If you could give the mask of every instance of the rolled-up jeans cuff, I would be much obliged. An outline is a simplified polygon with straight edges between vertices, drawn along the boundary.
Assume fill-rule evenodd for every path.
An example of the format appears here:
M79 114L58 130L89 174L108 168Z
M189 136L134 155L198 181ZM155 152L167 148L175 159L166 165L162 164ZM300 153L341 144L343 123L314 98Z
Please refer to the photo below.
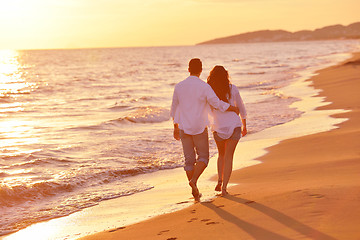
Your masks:
M196 161L198 162L202 162L205 163L206 167L207 165L208 167L209 159L204 158L200 158Z
M189 166L184 166L184 170L187 171L191 171L195 168L194 167L193 165Z

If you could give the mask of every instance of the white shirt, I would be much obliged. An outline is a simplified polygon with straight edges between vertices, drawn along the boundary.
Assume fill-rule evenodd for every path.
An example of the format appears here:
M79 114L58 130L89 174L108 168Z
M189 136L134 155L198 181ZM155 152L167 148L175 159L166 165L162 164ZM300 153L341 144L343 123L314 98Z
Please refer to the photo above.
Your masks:
M209 105L216 109L223 112L229 108L230 104L224 102L219 99L209 85L196 76L190 76L176 85L174 91L170 115L174 119L174 123L178 123L180 128L187 134L194 135L202 133L209 124L208 116L210 109Z
M247 115L245 107L243 101L237 88L235 85L230 84L231 97L229 100L230 104L239 108L241 118L234 112L222 112L212 108L211 114L212 118L212 122L211 127L212 131L216 131L219 137L226 139L230 138L233 132L236 127L241 127L242 125L241 119L246 119L246 115Z

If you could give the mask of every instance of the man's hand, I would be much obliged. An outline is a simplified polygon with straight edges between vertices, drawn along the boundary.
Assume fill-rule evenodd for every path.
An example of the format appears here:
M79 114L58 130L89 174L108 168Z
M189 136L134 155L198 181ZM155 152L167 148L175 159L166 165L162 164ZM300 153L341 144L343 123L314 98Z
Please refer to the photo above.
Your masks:
M174 124L174 132L173 133L174 139L179 140L180 140L180 130L178 126L178 124Z
M238 116L240 112L239 113L239 108L234 106L230 105L228 109L226 110L228 111L232 111L236 113Z

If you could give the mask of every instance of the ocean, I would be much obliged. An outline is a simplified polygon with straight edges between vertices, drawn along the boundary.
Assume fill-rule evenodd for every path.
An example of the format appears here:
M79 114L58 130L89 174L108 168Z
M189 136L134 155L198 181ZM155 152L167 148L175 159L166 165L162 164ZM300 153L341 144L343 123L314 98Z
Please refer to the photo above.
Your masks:
M136 195L154 188L151 184L129 180L134 176L145 176L155 172L183 167L182 145L172 137L173 126L169 114L174 85L188 76L187 68L189 59L197 57L202 60L204 69L201 78L205 81L213 66L222 65L229 71L231 82L237 86L245 103L248 114L248 136L299 118L304 112L292 106L300 97L282 91L306 72L312 72L337 63L349 57L349 53L359 50L359 42L354 40L328 41L264 43L160 47L118 48L55 50L0 50L0 189L0 236L17 231L35 223L68 215L96 205L106 200ZM210 156L216 155L216 146L210 133Z

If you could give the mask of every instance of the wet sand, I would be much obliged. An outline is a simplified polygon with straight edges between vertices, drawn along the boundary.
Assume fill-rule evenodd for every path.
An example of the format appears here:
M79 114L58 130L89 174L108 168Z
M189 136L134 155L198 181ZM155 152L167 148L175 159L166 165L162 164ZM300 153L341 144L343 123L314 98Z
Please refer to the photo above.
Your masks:
M225 197L218 197L213 200L194 204L187 208L176 212L161 215L133 225L121 227L82 238L87 240L96 239L165 239L169 240L182 239L274 239L278 240L287 239L359 239L360 211L359 207L360 197L360 99L359 95L360 87L360 54L356 53L353 58L341 64L318 71L319 74L309 79L314 87L322 90L320 94L331 104L317 108L321 110L343 109L349 111L333 115L334 118L347 118L348 120L338 125L338 128L324 132L282 141L278 144L267 149L269 153L258 159L263 162L257 165L233 171L231 182L238 184L229 189L230 194Z

